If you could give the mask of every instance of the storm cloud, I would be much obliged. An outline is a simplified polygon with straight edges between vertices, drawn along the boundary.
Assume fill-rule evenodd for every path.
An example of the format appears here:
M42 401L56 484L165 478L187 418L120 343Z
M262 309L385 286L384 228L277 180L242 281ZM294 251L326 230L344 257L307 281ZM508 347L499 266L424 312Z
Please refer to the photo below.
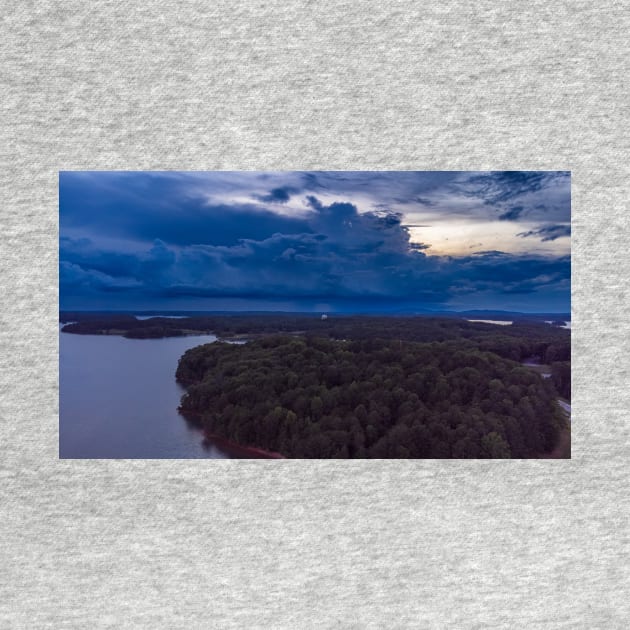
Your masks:
M60 176L60 291L62 304L100 303L116 308L116 296L126 295L130 301L165 308L174 297L188 297L204 308L204 298L314 299L334 304L335 300L385 301L434 306L476 304L480 296L487 296L489 308L504 303L507 309L515 304L513 296L527 296L532 308L542 308L550 296L558 296L557 303L569 303L570 259L565 251L465 251L458 255L432 254L432 242L418 239L412 232L427 227L410 221L407 208L420 204L445 221L464 212L458 202L473 199L483 208L490 208L497 224L515 224L514 238L551 242L568 235L564 225L556 222L546 225L521 222L522 215L539 213L545 187L565 186L565 176L554 177L545 172L537 175L445 173L242 173L209 174L148 173L67 173ZM559 198L556 190L548 201L555 217ZM455 209L443 210L449 197Z
M552 225L542 226L535 229L519 233L518 236L525 237L539 237L544 242L549 241L553 241L559 238L565 237L569 237L571 233L570 225L564 224L559 225Z

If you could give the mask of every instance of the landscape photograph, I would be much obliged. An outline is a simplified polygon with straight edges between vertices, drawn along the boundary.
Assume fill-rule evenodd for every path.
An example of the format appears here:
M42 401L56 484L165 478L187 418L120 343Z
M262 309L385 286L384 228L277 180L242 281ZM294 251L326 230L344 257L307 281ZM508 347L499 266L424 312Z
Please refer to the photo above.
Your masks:
M63 171L59 175L59 457L66 459L283 459L565 459L571 457L571 174L566 171Z

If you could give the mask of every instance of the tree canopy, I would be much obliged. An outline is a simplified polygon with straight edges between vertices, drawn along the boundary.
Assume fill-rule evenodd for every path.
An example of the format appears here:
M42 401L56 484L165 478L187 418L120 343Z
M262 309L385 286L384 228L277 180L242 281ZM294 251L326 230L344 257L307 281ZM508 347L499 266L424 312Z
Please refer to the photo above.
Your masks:
M183 414L201 423L209 432L229 440L299 458L512 458L534 457L553 450L565 421L556 403L555 385L505 355L520 359L523 352L548 351L527 337L497 336L475 342L462 336L442 341L418 342L369 337L346 341L317 336L270 335L239 346L221 342L194 347L181 357L175 376L187 389L180 406Z

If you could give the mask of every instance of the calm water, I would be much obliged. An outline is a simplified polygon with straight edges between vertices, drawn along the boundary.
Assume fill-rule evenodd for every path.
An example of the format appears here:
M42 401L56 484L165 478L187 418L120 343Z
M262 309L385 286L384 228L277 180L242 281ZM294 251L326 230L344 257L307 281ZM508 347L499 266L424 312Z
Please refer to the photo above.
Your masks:
M467 321L475 323L486 323L498 325L511 325L514 323L511 321L498 320L476 319L468 319Z
M223 458L230 457L215 445L203 445L203 434L177 413L177 407L184 390L174 381L178 358L189 348L216 340L212 335L146 340L136 340L115 336L83 335L60 333L60 458Z
M175 319L183 319L189 317L184 315L180 316L172 315L149 315L147 316L135 315L136 320L146 320L151 319L157 317Z

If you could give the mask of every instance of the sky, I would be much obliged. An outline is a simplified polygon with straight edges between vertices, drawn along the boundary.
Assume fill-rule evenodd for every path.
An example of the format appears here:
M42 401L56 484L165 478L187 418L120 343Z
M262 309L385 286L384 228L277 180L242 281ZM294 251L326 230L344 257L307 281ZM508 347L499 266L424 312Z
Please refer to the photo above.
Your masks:
M334 312L386 312L483 309L531 312L570 312L570 172L562 171L441 172L437 171L326 172L320 171L108 172L70 171L59 174L60 236L60 308L66 310L260 310Z

